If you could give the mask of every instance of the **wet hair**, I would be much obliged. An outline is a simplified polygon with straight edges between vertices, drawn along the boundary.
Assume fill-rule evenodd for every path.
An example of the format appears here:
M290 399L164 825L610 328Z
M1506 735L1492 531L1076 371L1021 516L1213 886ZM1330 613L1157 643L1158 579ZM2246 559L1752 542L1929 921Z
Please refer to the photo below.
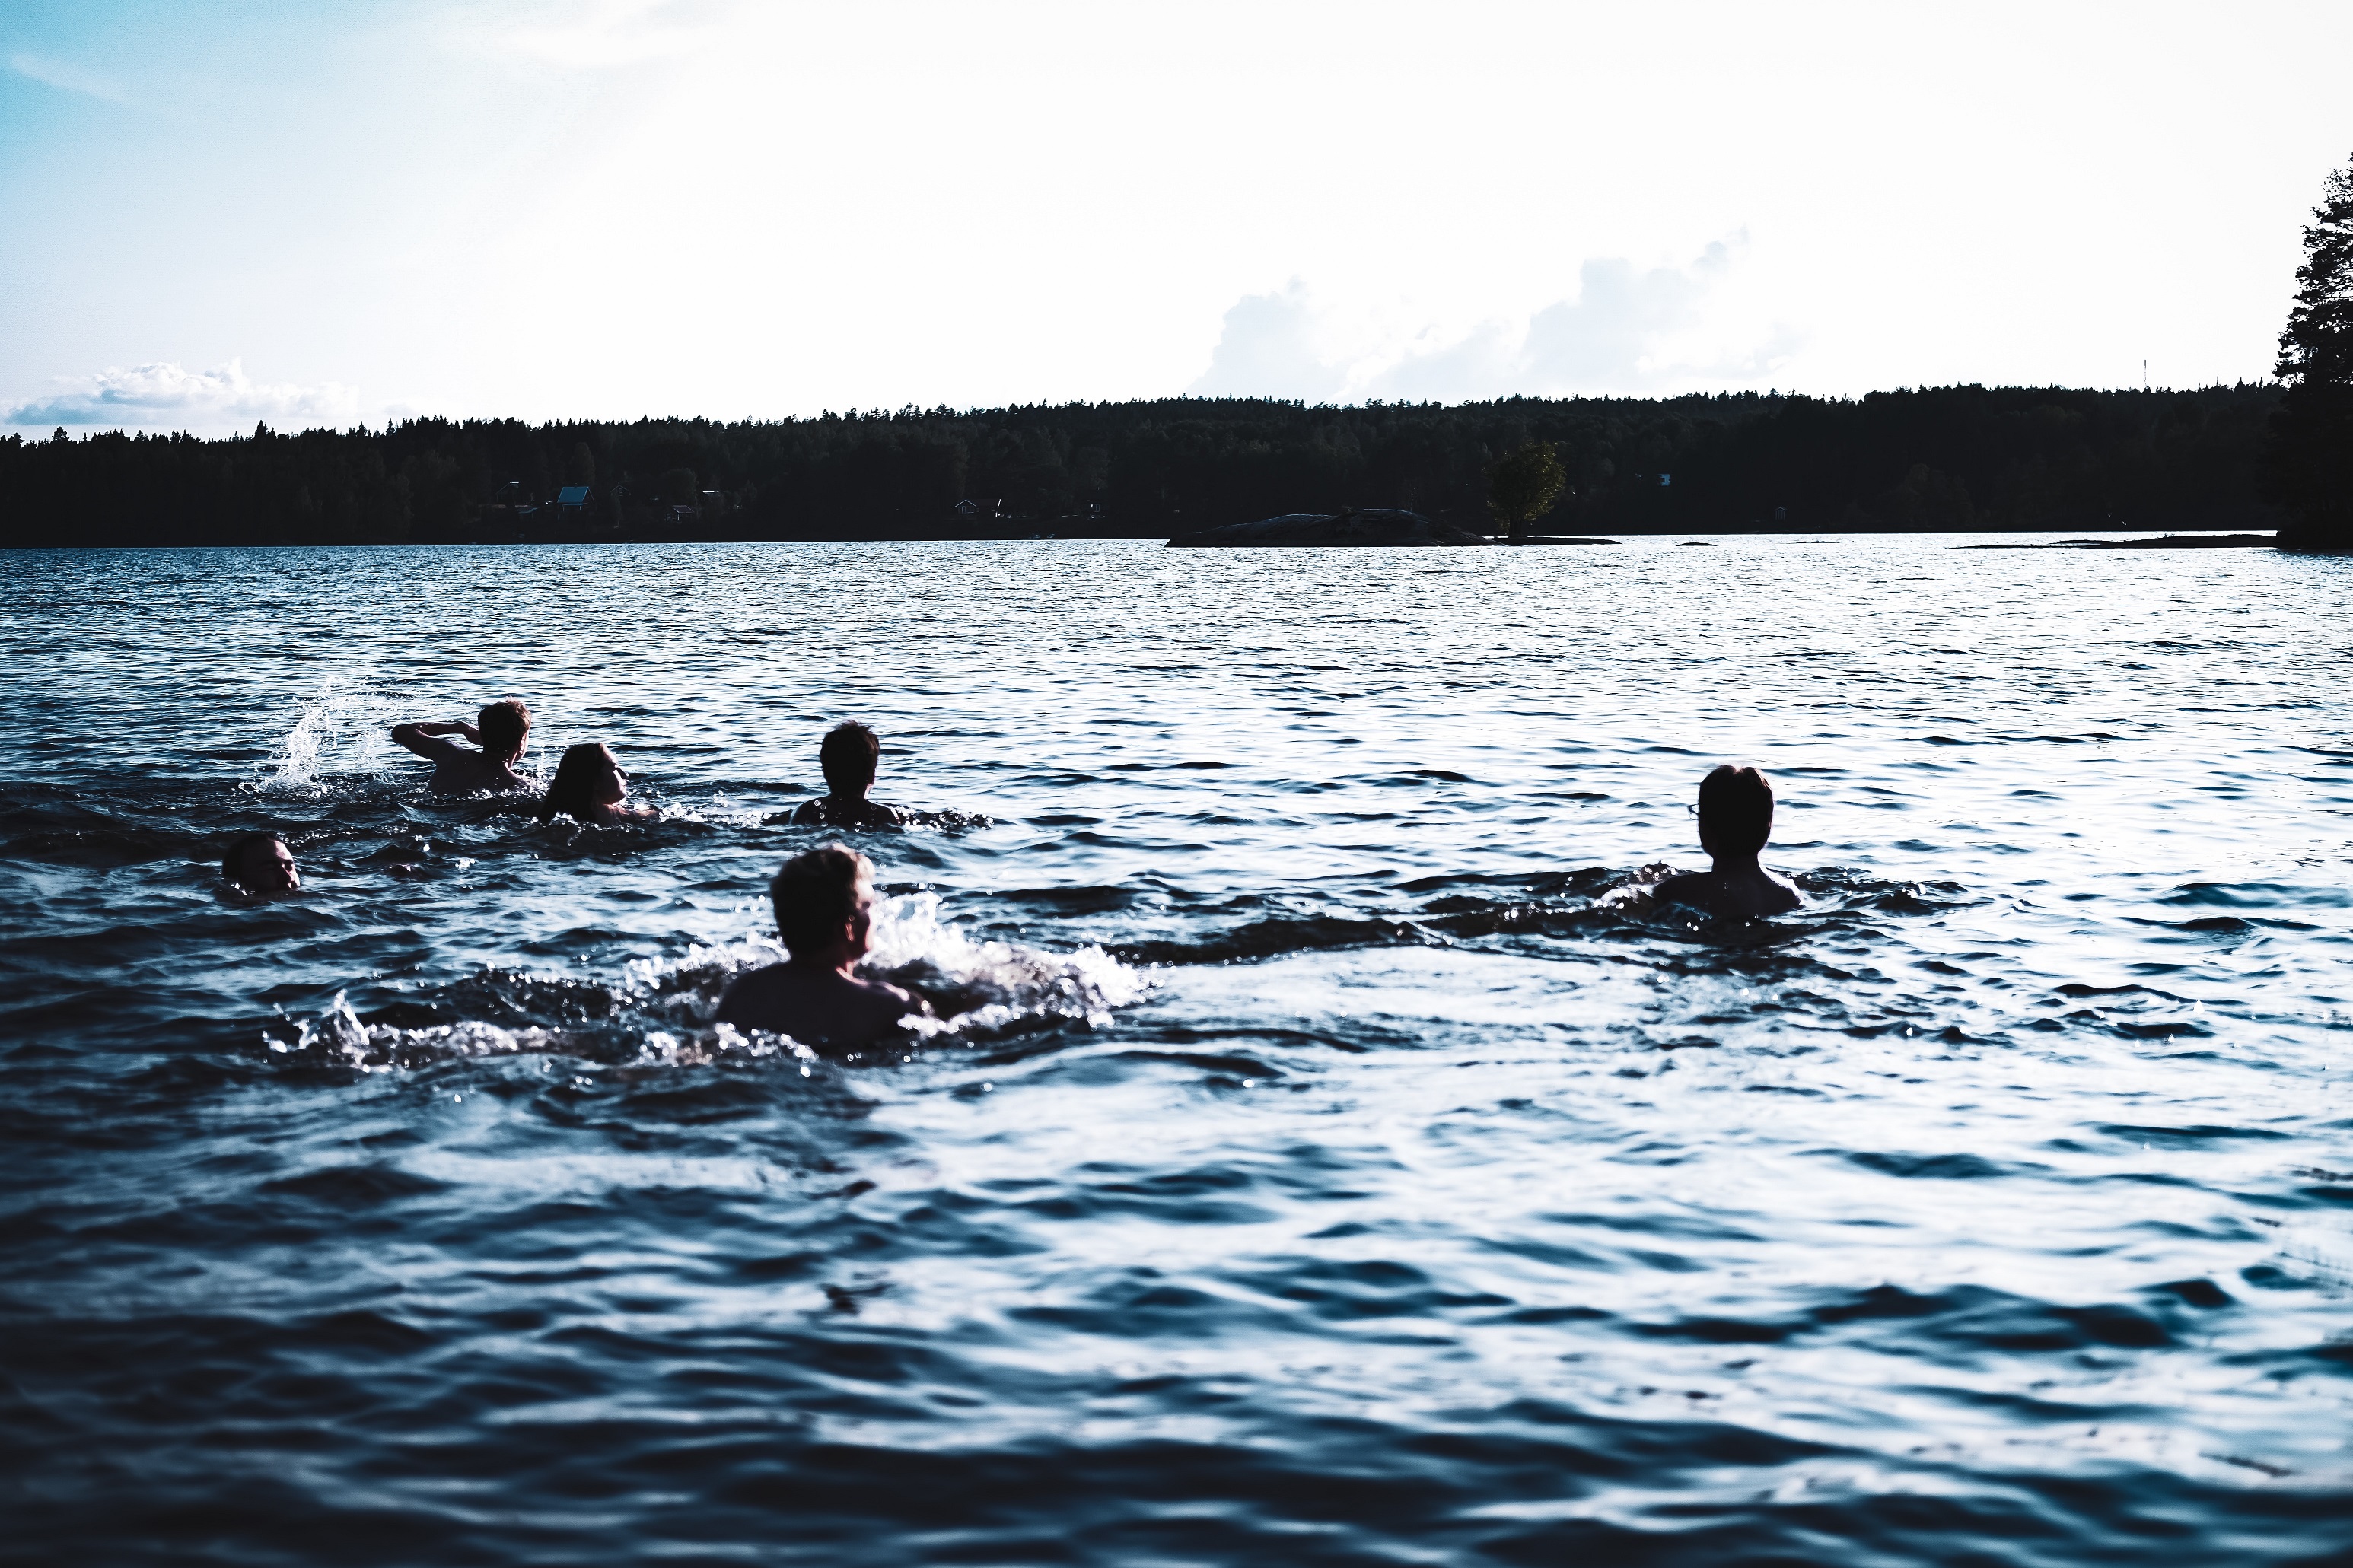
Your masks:
M601 742L579 742L567 748L543 797L539 814L541 821L550 821L559 815L568 815L584 823L590 821L600 803L595 796L601 770L598 763L615 762L607 746Z
M1732 855L1760 852L1769 838L1775 802L1771 784L1754 765L1718 765L1704 777L1699 788L1698 812L1703 836L1713 840L1713 847Z
M770 893L778 933L787 950L796 953L820 950L839 936L846 923L871 896L872 864L863 856L838 843L814 848L786 862L771 881Z
M253 855L281 840L280 836L271 832L257 832L241 837L231 843L225 853L221 865L221 872L226 879L240 887L249 887L243 874L247 863Z
M519 756L522 751L531 723L527 709L520 700L507 699L492 702L480 710L476 726L485 754L509 759Z
M820 765L829 788L837 793L861 791L872 785L878 767L881 744L875 731L861 722L845 721L833 727L820 745Z

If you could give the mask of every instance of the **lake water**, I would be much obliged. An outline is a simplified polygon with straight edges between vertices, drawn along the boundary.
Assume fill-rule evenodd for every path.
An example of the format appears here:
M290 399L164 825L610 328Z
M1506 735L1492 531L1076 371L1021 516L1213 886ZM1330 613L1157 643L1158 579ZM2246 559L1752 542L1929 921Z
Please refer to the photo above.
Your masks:
M2353 563L2250 551L1981 551L1934 537L1480 552L1169 552L1129 542L41 553L0 556L0 1489L6 1554L99 1563L1840 1563L2341 1562L2353 1549ZM768 958L764 879L815 836L780 822L817 785L816 742L843 716L883 731L882 800L957 816L864 842L888 893L877 954L959 1018L908 1049L843 1063L704 1026L727 975ZM533 708L535 767L578 738L608 739L659 821L600 832L431 800L381 727L516 694ZM1700 865L1684 806L1709 764L1758 763L1782 795L1770 864L1804 889L1802 913L1731 931L1623 911L1604 897L1647 861ZM214 865L232 833L282 829L308 885L269 903L226 897Z

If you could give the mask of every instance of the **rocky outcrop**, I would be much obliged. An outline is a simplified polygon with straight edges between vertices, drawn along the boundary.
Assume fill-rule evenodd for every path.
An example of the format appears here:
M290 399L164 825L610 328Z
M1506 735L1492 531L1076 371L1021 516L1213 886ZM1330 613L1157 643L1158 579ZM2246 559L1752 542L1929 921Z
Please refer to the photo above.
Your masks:
M1374 547L1481 545L1489 542L1482 535L1407 510L1366 508L1327 514L1305 513L1285 515L1214 528L1170 538L1167 547Z

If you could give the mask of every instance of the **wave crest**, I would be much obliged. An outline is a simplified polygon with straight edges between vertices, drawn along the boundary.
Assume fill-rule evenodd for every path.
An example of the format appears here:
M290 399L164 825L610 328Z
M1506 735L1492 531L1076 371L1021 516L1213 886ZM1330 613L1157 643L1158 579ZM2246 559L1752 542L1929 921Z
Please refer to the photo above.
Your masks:
M1143 999L1150 984L1141 974L1095 944L1059 954L998 941L976 941L942 918L938 894L925 892L889 897L877 903L865 969L926 997L939 1016L916 1021L913 1031L924 1039L1000 1034L1020 1027L1076 1021L1097 1027L1109 1024L1115 1009Z

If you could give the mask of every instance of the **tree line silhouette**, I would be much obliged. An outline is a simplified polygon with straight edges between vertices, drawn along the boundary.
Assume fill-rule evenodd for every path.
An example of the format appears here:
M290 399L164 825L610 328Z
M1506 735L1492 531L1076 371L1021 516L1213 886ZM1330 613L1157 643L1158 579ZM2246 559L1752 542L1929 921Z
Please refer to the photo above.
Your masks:
M10 546L488 542L601 539L869 540L1052 535L1154 537L1287 512L1397 506L1485 531L1492 467L1534 442L1553 446L1562 487L1546 528L1576 533L2272 528L2281 521L2265 498L2267 430L2283 392L2267 382L2166 392L1953 386L1876 393L1854 400L1750 393L1652 399L1513 399L1466 405L1308 405L1271 400L1207 399L849 414L774 421L647 419L626 423L415 419L375 429L252 434L227 439L114 433L0 440L0 544Z

